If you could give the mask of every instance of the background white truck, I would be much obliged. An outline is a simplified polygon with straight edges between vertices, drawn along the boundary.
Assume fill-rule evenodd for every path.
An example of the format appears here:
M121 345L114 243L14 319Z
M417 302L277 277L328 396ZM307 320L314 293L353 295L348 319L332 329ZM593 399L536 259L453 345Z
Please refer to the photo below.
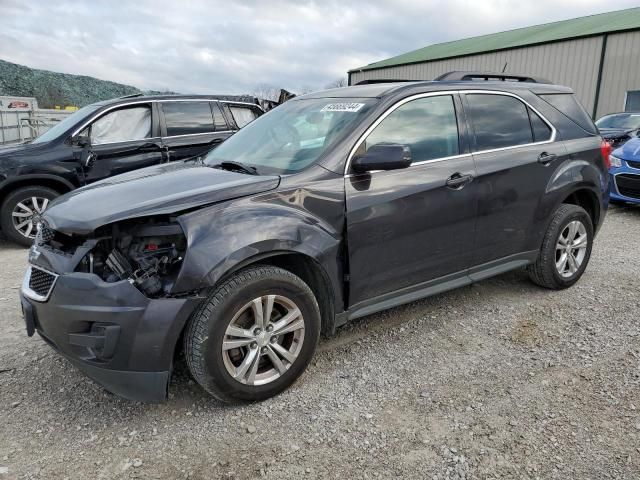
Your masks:
M0 96L0 144L4 144L21 143L32 140L46 131L69 115L73 113L73 110L57 109L39 109L36 98L30 97Z

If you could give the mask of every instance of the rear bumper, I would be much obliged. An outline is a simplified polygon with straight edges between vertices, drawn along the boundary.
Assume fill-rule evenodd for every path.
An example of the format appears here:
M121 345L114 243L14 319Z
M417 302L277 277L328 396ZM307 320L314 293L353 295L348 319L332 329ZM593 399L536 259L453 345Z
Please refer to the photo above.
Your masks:
M84 273L70 273L58 276L48 296L45 301L24 285L21 291L21 298L28 334L36 331L56 350L62 354L87 375L113 393L129 399L143 401L160 401L165 399L176 345L184 325L199 301L199 297L149 299L127 281L107 283L95 275Z

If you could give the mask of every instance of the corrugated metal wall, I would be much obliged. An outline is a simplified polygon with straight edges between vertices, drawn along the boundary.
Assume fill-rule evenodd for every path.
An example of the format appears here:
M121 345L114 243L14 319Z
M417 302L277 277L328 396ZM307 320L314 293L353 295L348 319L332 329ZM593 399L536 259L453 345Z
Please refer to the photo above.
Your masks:
M630 32L618 34L612 34L608 36L606 53L601 84L599 103L597 113L598 117L608 113L624 111L625 92L632 90L640 90L640 32Z
M362 80L375 78L416 79L432 79L446 72L458 70L474 70L501 71L507 62L507 72L526 73L544 77L555 83L571 86L589 113L593 111L597 78L603 38L599 36L498 52L409 65L404 65L383 69L351 73L352 84ZM620 97L620 104L625 95L620 96L619 92L607 92L613 97ZM640 72L637 65L628 65L629 69L634 69L636 77ZM635 47L636 60L639 52L640 42ZM613 35L608 38L611 45L614 36ZM622 34L614 37L621 37L631 34ZM619 105L614 110L621 110ZM603 99L601 105L605 104Z

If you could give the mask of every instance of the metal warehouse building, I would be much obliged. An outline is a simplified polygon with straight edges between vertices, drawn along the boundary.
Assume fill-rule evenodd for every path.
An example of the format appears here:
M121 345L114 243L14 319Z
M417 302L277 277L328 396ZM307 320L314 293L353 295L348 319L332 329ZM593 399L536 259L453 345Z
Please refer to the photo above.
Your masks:
M630 9L546 24L433 45L377 62L349 71L349 85L365 80L382 79L429 80L447 72L464 70L522 73L543 77L555 83L572 87L587 110L596 118L608 113L633 110L640 111L640 7Z

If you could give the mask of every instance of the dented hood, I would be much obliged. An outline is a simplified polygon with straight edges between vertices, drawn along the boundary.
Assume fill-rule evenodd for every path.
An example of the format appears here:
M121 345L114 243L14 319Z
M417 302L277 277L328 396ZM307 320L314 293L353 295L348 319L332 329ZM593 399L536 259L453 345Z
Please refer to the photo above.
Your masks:
M138 170L101 181L74 191L55 200L43 214L43 218L51 228L69 234L87 234L104 225L126 219L151 215L169 214L200 206L267 191L277 187L281 178L277 176L256 176L222 170L191 162L175 162Z
M640 138L636 138L631 140L627 142L621 147L617 149L613 152L613 155L624 160L636 161L640 160Z
M605 138L613 138L629 134L635 131L637 129L619 128L598 128L600 134Z

